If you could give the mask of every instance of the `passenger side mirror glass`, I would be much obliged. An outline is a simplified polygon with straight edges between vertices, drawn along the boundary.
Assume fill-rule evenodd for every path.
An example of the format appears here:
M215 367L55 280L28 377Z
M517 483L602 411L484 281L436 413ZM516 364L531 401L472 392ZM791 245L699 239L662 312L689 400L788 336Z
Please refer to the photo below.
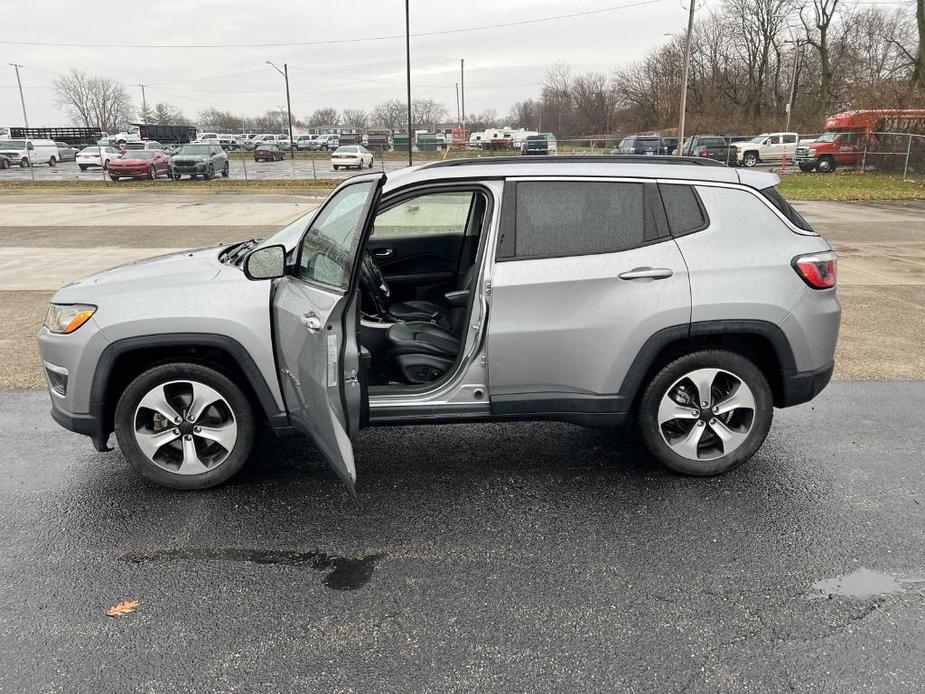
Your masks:
M275 279L284 276L285 272L286 251L283 245L274 245L261 248L252 252L246 257L243 266L246 277L251 280Z

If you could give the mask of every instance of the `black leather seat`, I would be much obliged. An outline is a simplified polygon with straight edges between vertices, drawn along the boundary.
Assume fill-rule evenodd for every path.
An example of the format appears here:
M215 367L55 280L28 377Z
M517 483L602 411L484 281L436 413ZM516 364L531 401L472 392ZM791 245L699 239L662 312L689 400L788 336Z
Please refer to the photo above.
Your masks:
M454 292L447 293L447 303L440 303L424 300L414 300L389 304L389 316L395 320L405 322L416 321L427 321L452 330L454 326L453 313L454 308L464 308L468 300L468 294L473 288L477 272L478 266L474 263L463 276L461 283Z
M394 323L389 329L387 335L390 345L392 359L406 381L413 384L433 382L442 377L453 364L460 349L461 341L455 334L432 323L420 321Z

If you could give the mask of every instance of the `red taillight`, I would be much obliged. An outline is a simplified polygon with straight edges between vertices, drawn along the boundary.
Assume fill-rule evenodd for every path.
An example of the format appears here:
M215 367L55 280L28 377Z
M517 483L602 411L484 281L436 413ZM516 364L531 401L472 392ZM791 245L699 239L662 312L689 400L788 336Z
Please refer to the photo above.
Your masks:
M817 253L796 257L792 263L794 268L803 280L811 287L815 289L825 289L836 286L837 264L836 255L832 250L827 252Z

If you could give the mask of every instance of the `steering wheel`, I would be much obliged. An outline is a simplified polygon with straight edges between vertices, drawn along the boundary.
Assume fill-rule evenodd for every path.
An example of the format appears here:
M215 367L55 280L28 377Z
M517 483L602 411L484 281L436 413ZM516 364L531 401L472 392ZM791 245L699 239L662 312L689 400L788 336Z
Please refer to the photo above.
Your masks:
M364 252L360 272L360 282L362 287L367 290L380 316L385 316L388 312L390 289L381 270L369 252Z

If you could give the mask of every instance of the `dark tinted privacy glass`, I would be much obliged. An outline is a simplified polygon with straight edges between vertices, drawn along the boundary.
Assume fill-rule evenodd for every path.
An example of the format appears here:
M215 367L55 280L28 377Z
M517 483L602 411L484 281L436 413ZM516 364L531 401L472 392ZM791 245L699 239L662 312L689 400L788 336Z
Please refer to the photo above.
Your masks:
M814 231L809 224L781 195L775 187L769 187L760 191L787 219L797 227L806 231Z
M692 186L686 185L672 185L660 184L659 189L661 193L670 229L673 235L680 235L701 229L705 226L706 221L702 210Z
M638 245L645 240L644 188L642 184L632 183L540 181L518 183L516 199L516 255L520 257L592 254L616 251Z

